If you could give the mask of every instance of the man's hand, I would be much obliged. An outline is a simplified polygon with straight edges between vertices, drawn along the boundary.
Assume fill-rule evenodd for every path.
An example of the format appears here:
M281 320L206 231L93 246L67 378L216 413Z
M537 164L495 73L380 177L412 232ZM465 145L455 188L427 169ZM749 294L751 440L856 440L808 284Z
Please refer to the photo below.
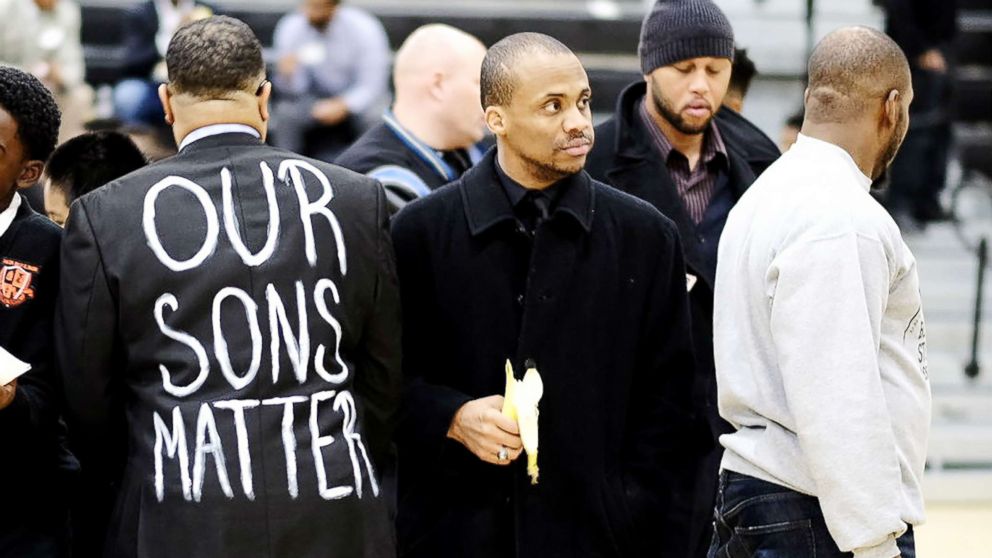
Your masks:
M0 410L2 410L9 406L13 401L16 394L17 379L15 379L8 384L0 387Z
M938 49L931 49L926 51L918 57L917 62L919 67L922 69L939 73L946 73L947 69L946 59Z
M508 465L518 458L523 448L516 422L502 414L503 396L495 395L470 401L462 406L456 413L449 428L447 436L461 443L481 460L496 465ZM499 454L502 448L506 448L507 458L500 461Z
M319 122L325 125L331 126L339 124L347 118L349 114L349 110L344 101L338 98L320 100L314 103L311 113L312 117Z
M277 68L278 73L288 79L295 73L299 65L299 58L294 54L287 54L278 61Z

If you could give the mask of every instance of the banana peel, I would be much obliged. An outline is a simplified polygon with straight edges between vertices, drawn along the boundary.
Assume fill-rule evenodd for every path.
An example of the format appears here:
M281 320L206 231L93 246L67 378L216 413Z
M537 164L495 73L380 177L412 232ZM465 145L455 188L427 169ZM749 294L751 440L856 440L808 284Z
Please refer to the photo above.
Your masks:
M527 457L527 472L531 479L531 485L537 485L539 476L538 459L538 404L543 394L543 384L540 374L534 365L529 361L523 380L516 380L511 362L507 360L505 365L506 381L503 407L502 412L505 416L517 422L521 438Z

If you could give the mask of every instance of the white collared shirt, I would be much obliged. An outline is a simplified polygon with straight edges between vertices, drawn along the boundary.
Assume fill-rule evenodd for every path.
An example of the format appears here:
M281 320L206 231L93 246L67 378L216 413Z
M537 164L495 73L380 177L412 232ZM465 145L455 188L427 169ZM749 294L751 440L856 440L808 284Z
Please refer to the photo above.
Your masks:
M261 139L261 134L255 129L249 126L242 124L216 124L198 128L184 137L179 147L180 152L189 145L199 140L212 136L229 133L242 133L251 135L257 138Z
M19 194L15 192L11 202L6 210L0 212L0 238L4 235L12 223L21 204L21 198Z

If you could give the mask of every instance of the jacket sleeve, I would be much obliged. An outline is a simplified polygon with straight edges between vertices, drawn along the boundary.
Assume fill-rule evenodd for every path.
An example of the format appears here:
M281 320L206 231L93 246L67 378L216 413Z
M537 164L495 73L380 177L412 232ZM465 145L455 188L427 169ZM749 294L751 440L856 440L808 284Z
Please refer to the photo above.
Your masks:
M376 183L377 263L372 313L364 328L362 353L359 359L359 375L356 379L356 389L366 411L365 426L370 446L378 462L382 464L388 453L402 392L401 357L401 326L399 288L396 276L395 256L389 232L389 216L382 187Z
M660 556L685 556L688 552L693 492L703 458L713 444L708 435L705 444L696 438L706 430L702 400L694 396L695 366L684 260L677 231L672 224L664 232L665 244L660 248L648 297L640 342L637 372L632 384L625 439L625 467L624 490L634 518L663 518L648 525L635 525L637 532L649 535L638 541L645 555L664 549Z
M4 440L5 447L16 448L15 452L24 452L28 459L44 459L40 452L47 451L52 439L58 435L58 385L52 348L53 344L52 329L55 304L57 295L59 271L56 244L54 251L56 255L41 269L39 284L34 287L39 296L28 304L35 304L30 319L23 321L29 330L20 336L25 342L19 347L3 347L17 358L30 364L32 368L18 379L14 398L10 405L0 412L0 439ZM41 464L47 467L50 463Z
M902 506L901 476L895 438L886 402L878 360L881 326L889 292L889 264L881 241L850 231L840 235L805 241L789 246L776 257L768 273L774 278L770 324L785 394L811 477L815 482L827 527L840 549L857 557L888 558L898 555L895 538L907 529L898 512Z
M123 77L148 79L161 57L156 44L155 36L157 32L157 18L153 9L149 14L146 5L140 5L127 12L124 30L124 45L125 57L123 67Z
M431 264L427 251L422 248L425 241L422 231L402 212L393 223L392 235L397 254L397 265L403 311L403 353L404 395L397 435L397 442L402 453L404 447L414 448L421 458L439 460L446 445L448 429L458 409L473 397L437 382L445 365L444 350L438 346L438 337L441 333L436 312L435 291L429 279Z

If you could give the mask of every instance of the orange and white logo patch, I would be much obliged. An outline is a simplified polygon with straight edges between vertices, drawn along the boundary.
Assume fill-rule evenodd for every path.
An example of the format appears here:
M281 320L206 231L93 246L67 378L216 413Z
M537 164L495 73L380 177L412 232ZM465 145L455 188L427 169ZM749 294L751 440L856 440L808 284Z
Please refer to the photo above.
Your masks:
M29 300L34 298L35 294L32 284L34 277L39 271L39 267L10 259L5 258L0 261L3 265L0 269L0 304L8 308L18 306Z

